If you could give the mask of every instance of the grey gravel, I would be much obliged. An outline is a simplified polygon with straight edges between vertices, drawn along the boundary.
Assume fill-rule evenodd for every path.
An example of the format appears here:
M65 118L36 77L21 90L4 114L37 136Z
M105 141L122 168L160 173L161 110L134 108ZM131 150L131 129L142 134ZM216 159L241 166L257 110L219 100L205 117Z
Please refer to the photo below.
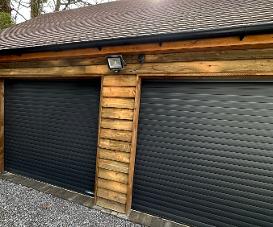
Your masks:
M38 226L79 227L141 227L141 225L133 223L127 220L119 218L110 214L105 213L96 209L92 209L49 195L21 185L18 185L8 181L0 179L0 227L33 227Z

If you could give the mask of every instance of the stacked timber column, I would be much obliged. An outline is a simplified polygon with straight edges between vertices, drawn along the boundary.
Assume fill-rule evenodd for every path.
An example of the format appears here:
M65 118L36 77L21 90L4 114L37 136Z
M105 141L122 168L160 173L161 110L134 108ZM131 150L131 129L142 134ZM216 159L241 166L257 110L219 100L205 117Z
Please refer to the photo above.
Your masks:
M0 80L0 174L4 172L4 81L2 80Z
M105 76L102 80L101 104L100 115L100 123L98 145L96 184L96 197L95 199L96 205L122 213L126 213L131 209L132 190L132 186L134 167L136 144L137 127L139 103L140 83L138 77L134 75L129 76L125 75L115 75L113 76Z

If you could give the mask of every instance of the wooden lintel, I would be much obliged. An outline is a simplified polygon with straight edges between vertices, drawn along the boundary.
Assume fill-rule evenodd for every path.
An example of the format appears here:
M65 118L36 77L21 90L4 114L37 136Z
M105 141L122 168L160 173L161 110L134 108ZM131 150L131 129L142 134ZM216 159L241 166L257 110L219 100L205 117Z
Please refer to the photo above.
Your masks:
M242 41L238 36L232 37L202 39L181 41L171 42L165 42L160 45L159 43L140 44L106 47L100 49L96 48L90 48L70 50L57 51L43 52L32 53L28 53L17 55L0 55L0 62L22 61L41 60L59 59L66 58L82 58L98 56L105 56L111 54L126 54L149 53L179 52L188 51L197 51L211 49L235 49L258 48L268 48L273 47L273 34L265 34L261 35L252 35L246 36Z
M226 75L238 73L242 75L273 75L273 59L255 59L253 60L240 60L236 61L232 60L220 61L202 61L182 62L160 63L146 63L142 65L140 64L128 64L122 72L128 75L129 74L133 75L137 74L154 76L155 75L174 75L181 74L179 75L208 74L212 75L221 74L226 74ZM65 78L97 77L101 75L110 75L112 74L106 65L92 65L88 66L55 67L51 68L34 68L0 69L0 78ZM120 98L125 95L125 87L123 94L119 93L113 94L111 98ZM132 88L127 88L127 90L133 94ZM115 91L119 89L113 87L112 90ZM106 88L108 94L110 88Z

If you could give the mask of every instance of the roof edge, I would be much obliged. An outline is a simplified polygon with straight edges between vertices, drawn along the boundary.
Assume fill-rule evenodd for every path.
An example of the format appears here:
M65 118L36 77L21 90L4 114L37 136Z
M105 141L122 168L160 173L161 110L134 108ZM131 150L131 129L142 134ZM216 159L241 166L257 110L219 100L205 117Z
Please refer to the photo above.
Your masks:
M118 46L134 44L159 43L177 41L199 39L223 37L238 36L242 38L247 35L258 34L264 34L273 33L273 22L271 23L262 24L250 26L225 28L221 29L209 30L193 32L187 32L167 34L153 35L150 36L134 37L115 39L111 39L95 41L78 42L74 43L58 44L43 46L21 48L11 49L6 49L0 50L0 55L5 55L29 53L39 52L54 51L58 51L75 49L92 48L101 48L107 46Z

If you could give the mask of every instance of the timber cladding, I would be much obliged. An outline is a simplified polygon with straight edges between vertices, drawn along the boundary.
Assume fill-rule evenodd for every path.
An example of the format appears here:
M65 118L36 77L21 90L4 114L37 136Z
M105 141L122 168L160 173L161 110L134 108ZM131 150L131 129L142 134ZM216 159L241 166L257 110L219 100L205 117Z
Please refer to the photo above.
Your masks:
M96 190L96 204L100 206L114 210L123 213L127 212L130 208L132 191L132 179L134 166L136 127L138 107L139 83L138 77L135 75L118 75L114 76L104 76L102 83L101 99L100 120L99 136L98 141Z

